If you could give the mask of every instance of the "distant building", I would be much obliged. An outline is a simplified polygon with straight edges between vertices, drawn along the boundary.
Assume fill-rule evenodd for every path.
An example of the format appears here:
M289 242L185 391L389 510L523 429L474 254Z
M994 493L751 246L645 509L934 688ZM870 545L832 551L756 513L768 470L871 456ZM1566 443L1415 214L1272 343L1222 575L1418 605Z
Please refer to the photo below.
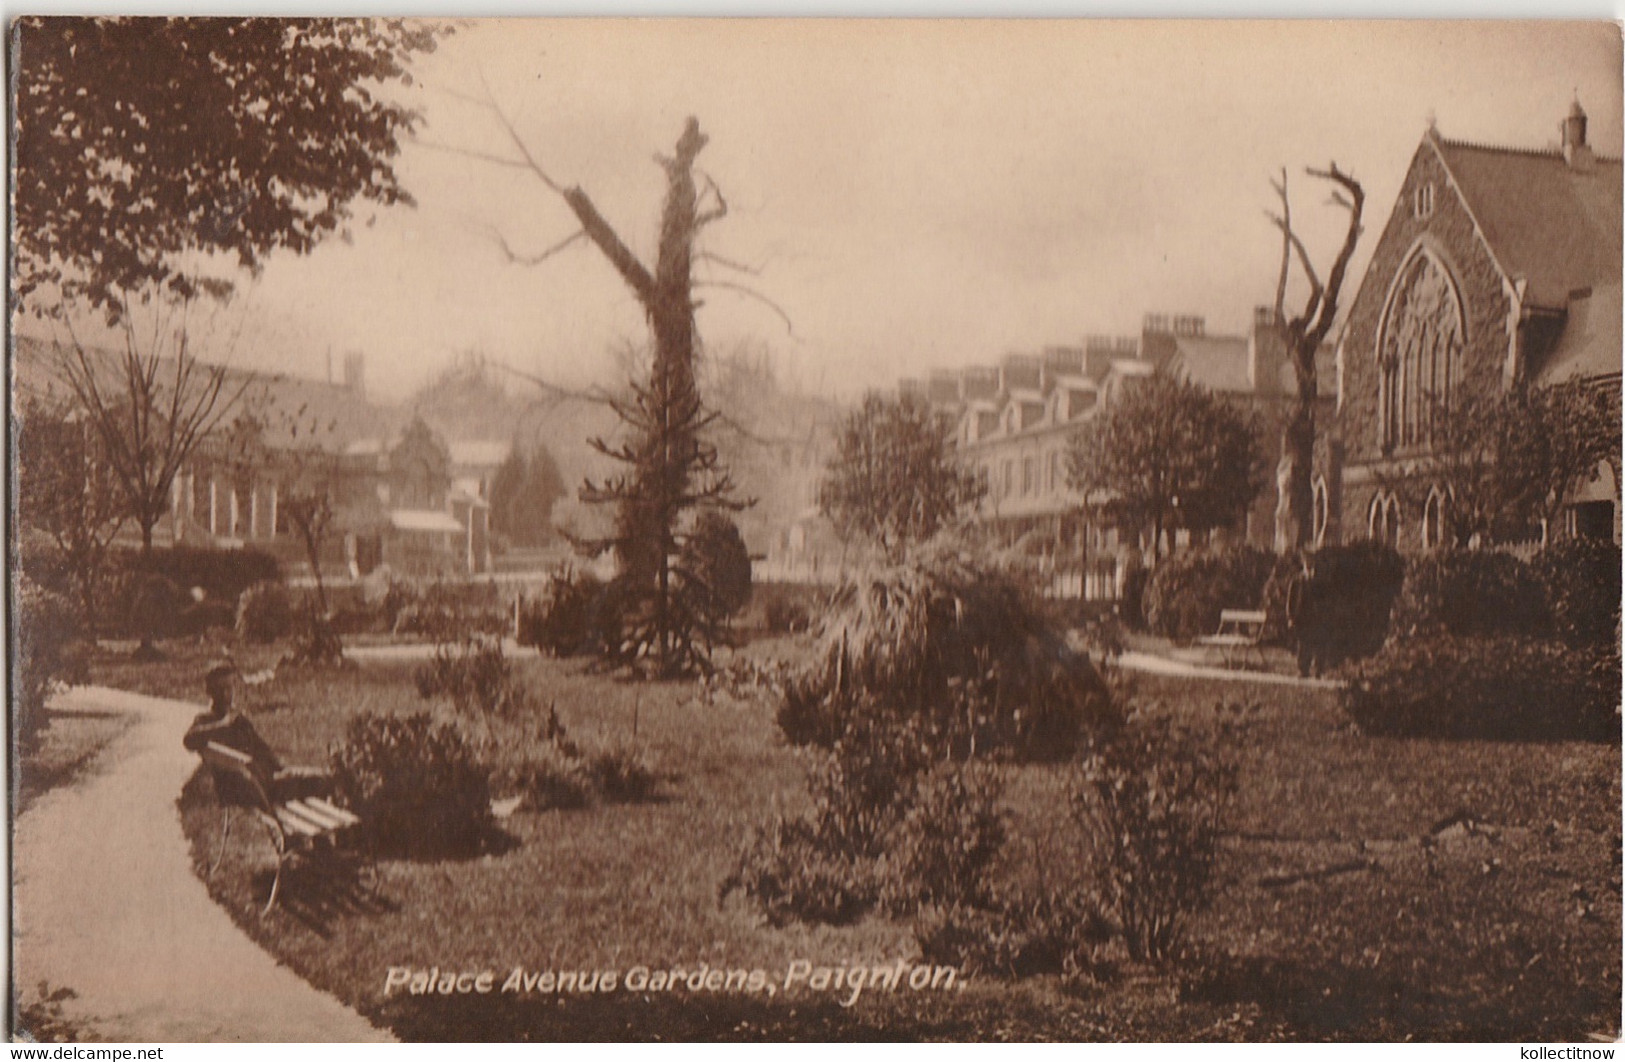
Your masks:
M1441 540L1441 508L1450 502L1436 483L1420 512L1406 506L1390 487L1396 477L1426 483L1431 453L1427 419L1431 401L1447 402L1463 390L1580 380L1608 394L1618 411L1621 375L1621 160L1596 157L1586 140L1587 118L1577 101L1560 126L1560 143L1544 151L1452 142L1432 127L1423 135L1349 313L1338 347L1340 433L1346 451L1344 536L1381 538L1405 549L1428 549ZM1568 505L1565 527L1547 531L1621 539L1617 469L1604 462L1593 481Z

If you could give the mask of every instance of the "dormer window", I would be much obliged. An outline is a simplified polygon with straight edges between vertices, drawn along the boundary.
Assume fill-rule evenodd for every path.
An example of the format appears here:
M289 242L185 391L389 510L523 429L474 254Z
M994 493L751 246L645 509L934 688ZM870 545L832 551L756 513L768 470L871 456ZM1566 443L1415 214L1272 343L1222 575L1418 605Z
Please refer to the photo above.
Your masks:
M1414 215L1419 220L1424 220L1431 216L1434 210L1435 200L1435 191L1433 183L1427 182L1416 188L1414 195Z

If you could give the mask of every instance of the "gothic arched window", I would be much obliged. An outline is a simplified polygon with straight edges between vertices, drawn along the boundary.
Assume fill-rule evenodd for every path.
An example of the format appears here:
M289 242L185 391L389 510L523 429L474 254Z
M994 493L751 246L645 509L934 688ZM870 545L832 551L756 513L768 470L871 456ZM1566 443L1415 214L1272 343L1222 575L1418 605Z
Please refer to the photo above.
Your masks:
M1312 484L1313 518L1313 537L1317 547L1323 545L1329 522L1329 496L1325 478L1316 476Z
M1381 444L1385 450L1428 442L1434 408L1448 408L1454 390L1460 385L1464 329L1462 312L1455 284L1444 266L1430 252L1415 253L1402 271L1383 318L1378 345Z
M1423 514L1421 530L1422 546L1425 551L1443 546L1445 533L1444 524L1446 497L1436 485L1427 497Z
M1380 492L1373 497L1368 510L1368 534L1371 539L1384 545L1397 546L1401 532L1399 503L1397 497L1389 493Z

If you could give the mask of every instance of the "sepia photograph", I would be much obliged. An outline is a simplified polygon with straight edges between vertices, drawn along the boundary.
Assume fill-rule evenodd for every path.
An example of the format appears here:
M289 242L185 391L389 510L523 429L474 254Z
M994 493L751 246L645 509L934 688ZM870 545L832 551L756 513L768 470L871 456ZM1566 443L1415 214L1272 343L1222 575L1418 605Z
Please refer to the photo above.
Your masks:
M1542 1058L1611 1059L1622 1016L1621 585L1622 25L1606 21L200 17L25 15L8 23L8 1040L15 1043L710 1041L1481 1042L1568 1045Z

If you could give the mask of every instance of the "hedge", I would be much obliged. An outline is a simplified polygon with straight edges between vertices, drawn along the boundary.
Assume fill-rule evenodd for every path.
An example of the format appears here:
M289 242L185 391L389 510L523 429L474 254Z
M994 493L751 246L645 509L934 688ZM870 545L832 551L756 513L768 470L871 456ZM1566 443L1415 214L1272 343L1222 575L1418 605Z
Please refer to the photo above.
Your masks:
M1534 568L1510 554L1488 550L1441 550L1410 558L1402 591L1394 607L1392 628L1395 633L1410 635L1439 631L1460 637L1489 637L1507 635L1540 638L1551 634L1552 624L1546 589Z
M219 549L179 546L153 550L149 553L125 552L120 557L121 568L132 574L158 574L185 590L201 586L207 598L234 603L243 590L257 582L281 580L281 573L277 560L269 554L253 549Z
M1216 631L1223 608L1255 608L1259 603L1276 558L1272 553L1250 545L1230 549L1193 551L1169 556L1153 571L1145 591L1143 606L1146 623L1151 632L1184 642Z
M1513 636L1463 637L1435 634L1393 638L1378 655L1358 666L1342 695L1345 709L1365 733L1382 735L1511 740L1619 740L1620 663L1617 650L1576 649L1555 640Z

